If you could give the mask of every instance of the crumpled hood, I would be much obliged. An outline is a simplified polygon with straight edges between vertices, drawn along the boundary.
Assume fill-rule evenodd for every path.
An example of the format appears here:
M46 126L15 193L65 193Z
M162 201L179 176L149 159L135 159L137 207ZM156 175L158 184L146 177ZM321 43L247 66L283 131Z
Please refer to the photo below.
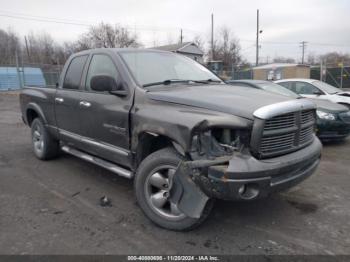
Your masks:
M346 106L329 101L328 100L316 99L309 98L315 105L316 103L317 109L325 109L326 111L341 112L347 111L349 110Z
M348 91L343 91L345 92L340 92L335 95L338 95L348 97L350 97L350 92Z
M349 104L350 102L350 92L340 92L338 93L329 95L333 98L332 102L334 100L335 102L340 103L345 103Z
M197 107L230 114L242 117L249 119L253 119L253 112L259 108L268 105L294 99L291 98L257 89L244 87L235 86L220 84L222 85L200 85L168 86L164 88L151 90L147 94L150 99Z

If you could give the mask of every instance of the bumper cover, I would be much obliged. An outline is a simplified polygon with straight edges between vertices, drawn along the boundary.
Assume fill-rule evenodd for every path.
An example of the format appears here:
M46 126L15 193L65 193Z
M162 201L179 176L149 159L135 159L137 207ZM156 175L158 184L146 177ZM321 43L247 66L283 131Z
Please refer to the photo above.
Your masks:
M322 120L318 119L317 124L317 136L321 139L327 140L334 139L342 139L347 137L350 133L350 123L346 123L342 121L338 120L332 120L334 121L328 120Z
M237 153L231 159L228 165L215 165L208 167L208 176L197 176L196 182L202 189L205 193L211 197L228 200L249 200L267 197L270 193L283 190L291 187L299 183L311 175L316 169L320 161L322 145L316 137L313 142L308 147L293 153L269 159L259 160L250 155Z

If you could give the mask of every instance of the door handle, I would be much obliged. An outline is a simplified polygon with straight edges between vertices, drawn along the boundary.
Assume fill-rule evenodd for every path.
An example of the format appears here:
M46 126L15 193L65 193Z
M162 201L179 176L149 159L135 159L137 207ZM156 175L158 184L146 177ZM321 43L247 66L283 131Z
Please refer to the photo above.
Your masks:
M90 107L91 105L91 103L90 102L82 101L78 104L81 106L86 107Z
M55 100L57 103L63 103L64 101L64 99L62 98L56 97Z

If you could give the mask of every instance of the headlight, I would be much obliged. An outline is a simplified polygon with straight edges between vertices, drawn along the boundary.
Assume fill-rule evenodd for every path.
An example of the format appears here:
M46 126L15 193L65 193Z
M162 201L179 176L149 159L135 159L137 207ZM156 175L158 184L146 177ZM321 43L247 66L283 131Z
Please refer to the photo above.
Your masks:
M321 119L328 120L335 120L336 118L334 114L326 112L319 110L316 111L318 117Z
M193 136L192 141L191 155L193 159L203 158L205 155L208 159L227 155L232 155L234 151L242 151L249 143L250 134L249 130L232 129L220 128L214 127L214 128L198 133Z

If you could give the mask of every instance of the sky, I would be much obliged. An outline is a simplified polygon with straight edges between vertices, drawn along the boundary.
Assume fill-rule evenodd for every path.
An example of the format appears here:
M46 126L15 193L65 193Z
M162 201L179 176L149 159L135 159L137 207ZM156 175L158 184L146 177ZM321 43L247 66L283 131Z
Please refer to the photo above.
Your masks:
M56 40L60 42L76 40L79 36L88 30L89 25L95 25L102 21L127 27L132 33L137 33L141 42L147 47L167 44L178 41L180 36L180 29L183 29L184 41L191 41L196 36L200 36L209 47L211 24L211 14L214 14L214 21L215 35L223 25L228 27L234 36L239 38L243 56L250 62L255 62L256 14L256 10L260 9L260 29L264 31L260 35L260 61L271 61L274 57L283 56L301 60L301 54L300 41L307 41L306 55L311 54L317 55L332 51L345 52L350 52L350 25L349 21L350 7L350 0L204 0L99 0L62 0L58 1L42 0L0 0L0 28L5 29L10 28L18 33L22 37L30 32L47 32Z

